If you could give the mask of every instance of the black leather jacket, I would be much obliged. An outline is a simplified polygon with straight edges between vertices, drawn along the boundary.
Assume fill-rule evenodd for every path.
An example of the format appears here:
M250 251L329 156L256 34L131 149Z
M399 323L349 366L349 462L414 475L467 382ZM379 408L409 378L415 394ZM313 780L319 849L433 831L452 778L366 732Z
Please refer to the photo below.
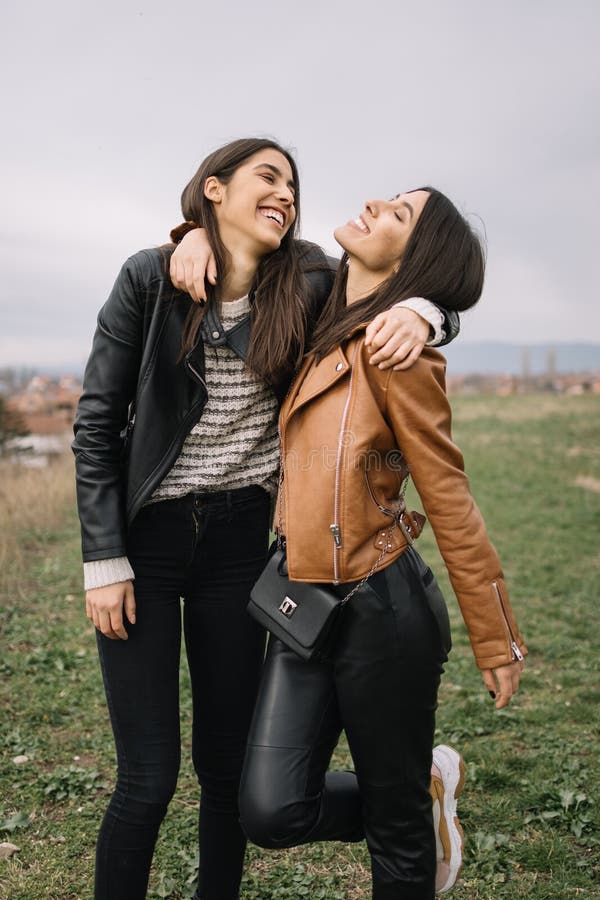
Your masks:
M85 371L83 392L77 410L72 447L76 457L77 492L84 562L127 555L126 540L128 526L176 461L187 434L200 419L208 397L204 376L204 343L201 339L183 361L178 364L184 322L191 304L190 296L174 289L168 273L169 249L157 248L138 252L125 262L108 299L99 314L91 354ZM310 288L306 300L308 317L316 321L331 288L336 260L328 259L317 245L308 245L307 265L323 264L319 270L306 272ZM203 321L203 339L214 345L227 343L243 359L247 354L250 330L249 316L225 335L216 311L210 307ZM446 343L459 333L459 319L455 313L446 313ZM272 387L280 400L286 395L287 383Z

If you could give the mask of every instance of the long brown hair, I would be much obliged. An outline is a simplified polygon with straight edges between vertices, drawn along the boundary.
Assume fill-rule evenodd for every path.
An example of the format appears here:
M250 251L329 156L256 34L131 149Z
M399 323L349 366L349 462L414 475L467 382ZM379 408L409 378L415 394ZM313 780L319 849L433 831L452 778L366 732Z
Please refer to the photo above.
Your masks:
M417 190L427 191L429 196L408 241L398 269L370 295L350 305L346 306L346 291L348 254L344 254L329 298L315 329L310 349L320 359L341 342L358 327L397 302L412 297L423 297L433 301L447 309L464 311L476 304L483 289L485 266L485 255L480 238L450 200L439 191L431 187L424 187Z
M306 311L306 298L307 286L301 265L302 247L294 240L299 231L300 213L300 197L298 171L295 161L290 153L272 139L248 138L234 141L209 154L182 192L181 207L185 220L207 229L207 237L215 255L220 282L222 281L230 264L230 256L221 239L213 204L203 193L207 177L216 176L222 184L227 184L241 165L259 151L270 148L277 150L289 161L296 189L295 196L296 217L293 227L289 229L277 250L265 256L259 265L252 293L250 344L246 363L249 368L270 384L277 384L290 375L298 365L306 348L308 321ZM207 307L194 305L190 310L183 329L181 357L195 346L200 326ZM217 302L214 286L207 284L207 304ZM182 231L171 234L174 241L182 237Z

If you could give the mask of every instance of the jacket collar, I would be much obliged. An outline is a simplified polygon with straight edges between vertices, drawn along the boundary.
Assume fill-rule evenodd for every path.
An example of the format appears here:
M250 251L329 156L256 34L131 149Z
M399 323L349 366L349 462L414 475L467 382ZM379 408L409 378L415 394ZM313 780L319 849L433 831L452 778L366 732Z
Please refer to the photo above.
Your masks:
M282 416L284 420L290 417L306 404L325 392L349 373L352 367L352 361L358 348L356 342L351 340L343 345L335 348L316 365L314 356L309 356L303 364L297 375L292 389L282 408Z
M227 345L243 360L247 359L250 337L250 317L249 313L237 324L226 332L219 317L216 303L210 303L202 321L201 327L202 337L205 343L215 347Z

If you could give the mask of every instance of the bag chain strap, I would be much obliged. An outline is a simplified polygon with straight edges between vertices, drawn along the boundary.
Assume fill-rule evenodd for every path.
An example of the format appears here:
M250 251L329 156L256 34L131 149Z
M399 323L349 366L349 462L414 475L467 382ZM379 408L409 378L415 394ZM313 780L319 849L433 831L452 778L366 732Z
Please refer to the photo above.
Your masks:
M398 519L402 516L403 512L404 497L409 479L409 475L407 475L403 483L399 496L399 504L400 512L394 514L393 522L387 530L382 549L378 557L367 574L352 589L341 601L342 605L348 602L354 594L358 592L375 572L379 566L385 555L391 547L391 538L394 531L398 524Z

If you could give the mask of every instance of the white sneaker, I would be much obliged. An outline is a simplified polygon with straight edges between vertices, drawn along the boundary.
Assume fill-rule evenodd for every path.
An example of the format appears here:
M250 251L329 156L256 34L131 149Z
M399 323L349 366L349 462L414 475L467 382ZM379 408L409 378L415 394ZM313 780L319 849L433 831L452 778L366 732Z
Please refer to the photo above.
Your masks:
M446 745L437 745L433 751L431 788L437 856L436 883L436 893L443 893L448 891L454 886L461 870L463 858L463 831L457 816L457 799L463 788L465 777L465 766L461 755L454 749Z

